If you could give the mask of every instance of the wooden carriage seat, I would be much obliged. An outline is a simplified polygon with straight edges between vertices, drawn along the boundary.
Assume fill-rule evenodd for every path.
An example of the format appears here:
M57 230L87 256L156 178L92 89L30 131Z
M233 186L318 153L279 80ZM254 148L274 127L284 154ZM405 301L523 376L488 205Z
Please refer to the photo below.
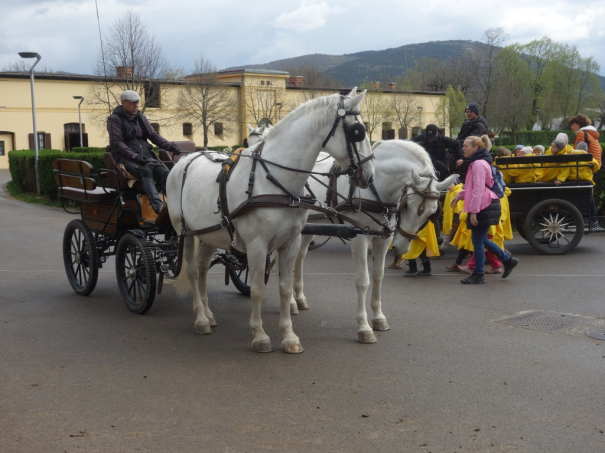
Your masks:
M196 151L196 144L192 141L175 141L174 143L181 149L182 153L176 156L174 156L172 152L164 150L159 150L159 158L170 170L180 159L180 158L188 154ZM207 148L203 148L204 150Z
M109 187L117 189L119 184L120 190L129 191L133 189L140 190L140 184L133 175L131 175L121 166L117 165L114 157L111 152L106 151L104 157L106 169L115 171L117 175L112 172L108 172L106 175ZM128 180L137 181L131 189L128 182Z
M97 182L94 178L94 169L92 165L86 161L66 159L56 159L53 163L53 171L55 175L55 181L58 186L58 197L65 198L88 202L110 202L115 200L117 196L116 191L112 189L107 189L97 186Z

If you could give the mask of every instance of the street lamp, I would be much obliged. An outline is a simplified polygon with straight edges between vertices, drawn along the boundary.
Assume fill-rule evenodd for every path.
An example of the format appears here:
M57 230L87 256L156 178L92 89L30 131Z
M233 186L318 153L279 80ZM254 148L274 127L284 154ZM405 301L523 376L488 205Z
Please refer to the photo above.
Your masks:
M422 112L423 108L422 106L418 106L417 108L419 115L419 127L420 129L419 136L422 132Z
M79 119L79 140L80 147L83 147L82 130L81 111L81 105L84 100L84 96L73 96L74 99L80 99L80 101L78 105Z
M36 58L36 62L32 66L30 69L30 81L31 87L32 109L33 125L35 156L35 171L36 183L37 197L40 197L40 184L38 168L38 141L36 119L35 105L34 82L34 69L38 62L40 61L41 57L38 53L32 52L19 52L20 57L26 59L32 58Z
M281 108L283 107L283 103L279 102L277 103L274 104L274 105L279 107L278 112L278 121L281 120Z
M539 114L541 110L538 108L537 107L534 111L536 114L536 120L537 126L539 129L537 130L541 130L541 128L539 122Z

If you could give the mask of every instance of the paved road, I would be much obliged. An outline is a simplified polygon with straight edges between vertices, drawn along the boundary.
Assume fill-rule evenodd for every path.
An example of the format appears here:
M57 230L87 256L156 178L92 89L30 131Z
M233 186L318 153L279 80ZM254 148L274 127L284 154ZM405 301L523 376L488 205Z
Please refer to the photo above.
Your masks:
M219 269L210 276L210 303L220 325L211 336L195 336L190 301L178 299L173 287L167 287L146 316L130 314L120 299L111 263L102 269L96 291L89 297L75 296L64 275L60 247L64 227L71 217L59 209L23 204L7 197L3 188L9 173L0 172L0 452L365 452L605 452L605 343L584 336L585 327L554 335L500 324L493 320L527 310L547 310L598 318L605 317L603 255L605 243L603 234L586 237L572 254L562 257L539 256L521 241L512 241L509 247L522 262L508 280L488 275L488 284L469 288L458 284L459 276L439 271L454 257L433 261L435 276L405 280L399 272L389 271L384 283L383 302L392 330L378 335L378 344L362 345L356 342L355 293L350 255L345 247L334 241L308 255L306 283L310 310L294 318L295 329L307 351L294 357L280 352L260 355L251 352L248 299L225 286ZM277 349L280 340L276 278L269 281L264 317L265 327Z

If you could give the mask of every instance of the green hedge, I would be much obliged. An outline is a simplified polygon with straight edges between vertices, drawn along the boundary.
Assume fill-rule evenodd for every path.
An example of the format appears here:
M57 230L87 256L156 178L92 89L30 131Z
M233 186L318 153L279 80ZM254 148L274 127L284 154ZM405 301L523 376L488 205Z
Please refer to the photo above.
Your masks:
M104 154L97 152L63 152L59 150L39 150L38 165L41 195L51 200L57 199L57 187L52 169L52 163L56 158L83 160L89 162L97 170L104 167ZM22 192L31 193L36 193L35 166L35 152L32 150L16 150L8 152L9 167L12 179Z
M105 152L107 148L103 147L73 147L70 152L84 153L97 152Z
M550 143L555 140L558 133L566 133L572 143L575 133L570 130L557 130L559 131L546 130L542 131L519 131L515 132L516 143L512 143L512 131L505 131L501 132L499 137L496 138L496 146L515 146L518 144L533 146L546 143Z

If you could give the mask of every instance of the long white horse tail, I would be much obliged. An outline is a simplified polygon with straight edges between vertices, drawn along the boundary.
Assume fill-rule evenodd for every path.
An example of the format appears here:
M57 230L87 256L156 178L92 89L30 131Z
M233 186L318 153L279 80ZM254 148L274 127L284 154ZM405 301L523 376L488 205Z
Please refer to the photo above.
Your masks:
M183 261L180 273L175 282L175 287L179 298L183 298L191 293L191 286L189 280L187 276L187 263L182 256ZM199 252L200 242L198 238L194 236L194 254L196 264Z

